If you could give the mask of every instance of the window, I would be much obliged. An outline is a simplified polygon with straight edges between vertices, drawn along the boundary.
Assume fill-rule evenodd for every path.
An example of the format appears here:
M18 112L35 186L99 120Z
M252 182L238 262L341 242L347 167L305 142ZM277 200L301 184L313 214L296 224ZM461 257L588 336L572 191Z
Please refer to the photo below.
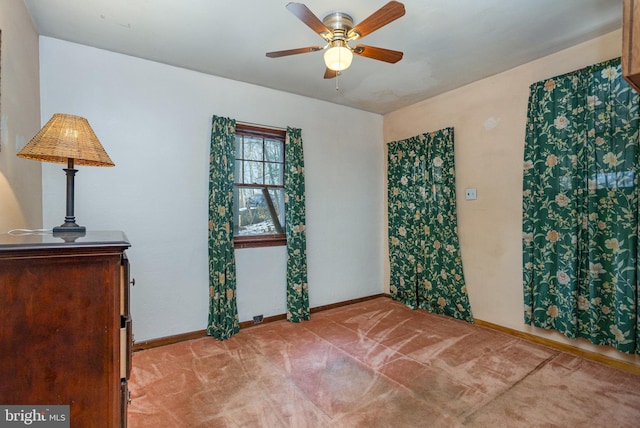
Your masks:
M286 244L285 228L284 183L284 157L285 131L236 124L236 159L234 183L234 239L236 248L282 245Z

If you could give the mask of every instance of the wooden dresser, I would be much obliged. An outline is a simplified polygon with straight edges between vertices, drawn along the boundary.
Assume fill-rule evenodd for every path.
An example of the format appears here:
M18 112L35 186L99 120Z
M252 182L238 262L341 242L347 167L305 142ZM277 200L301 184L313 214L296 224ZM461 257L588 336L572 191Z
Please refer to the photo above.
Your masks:
M125 427L128 401L127 381L131 368L131 349L132 339L129 303L129 266L125 250L131 246L123 232L96 232L79 235L58 236L33 234L18 236L5 234L0 236L0 403L7 405L70 405L70 427Z
M623 37L622 56L621 61L622 75L627 81L636 91L640 91L640 0L623 0L623 20L622 25Z

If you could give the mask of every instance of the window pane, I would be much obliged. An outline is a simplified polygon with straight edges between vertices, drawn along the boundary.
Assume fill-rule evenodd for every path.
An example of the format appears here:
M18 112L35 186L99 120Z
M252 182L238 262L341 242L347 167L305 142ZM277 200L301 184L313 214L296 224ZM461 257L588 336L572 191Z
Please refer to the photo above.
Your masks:
M279 163L269 163L264 163L264 168L265 184L270 185L282 185L283 183L282 176L283 178L283 173L282 168L283 164Z
M263 163L261 162L243 161L244 172L244 183L249 184L263 184Z
M282 225L282 229L284 230L285 220L285 213L284 208L285 210L284 199L284 189L270 189L269 191L280 225Z
M243 153L242 149L243 143L243 139L242 135L237 135L237 133L235 138L236 144L236 155L235 153L236 158L243 158Z
M258 138L250 136L244 136L244 159L252 160L256 160L260 161L263 160L263 142L262 138Z
M261 235L278 234L278 230L274 223L267 199L262 188L240 188L236 187L236 203L237 205L234 234L238 236ZM275 210L277 218L276 223L279 223L284 217L284 193L283 189L270 190L268 194Z
M272 162L278 162L283 163L283 142L278 140L272 140L268 139L264 141L264 145L265 161Z
M243 175L242 170L242 161L241 161L237 159L235 161L234 181L236 183L242 183L242 179Z

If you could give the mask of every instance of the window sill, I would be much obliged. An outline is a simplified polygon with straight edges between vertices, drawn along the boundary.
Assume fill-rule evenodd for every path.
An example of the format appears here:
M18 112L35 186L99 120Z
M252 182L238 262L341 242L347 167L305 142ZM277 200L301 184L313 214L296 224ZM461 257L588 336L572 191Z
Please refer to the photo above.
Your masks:
M234 249L255 248L263 247L280 246L285 246L287 242L286 237L283 233L283 235L250 236L234 237Z

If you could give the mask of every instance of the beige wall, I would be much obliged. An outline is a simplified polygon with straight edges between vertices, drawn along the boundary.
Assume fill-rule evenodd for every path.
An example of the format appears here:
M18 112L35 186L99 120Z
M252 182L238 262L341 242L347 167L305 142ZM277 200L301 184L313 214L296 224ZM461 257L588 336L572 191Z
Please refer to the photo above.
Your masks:
M16 154L40 128L39 67L38 37L30 17L22 0L1 0L0 6L1 55L0 62L1 71L0 106L0 234L15 228L42 228L42 200L41 163L17 158Z
M621 55L621 30L609 34L560 52L394 112L384 116L384 143L451 126L454 127L455 141L456 183L459 232L464 271L473 313L476 319L527 332L622 359L640 363L640 358L632 358L611 350L594 346L583 341L570 341L560 334L532 328L523 323L521 227L522 217L522 172L526 116L529 88L532 83ZM465 201L464 194L465 188L477 188L477 201Z

